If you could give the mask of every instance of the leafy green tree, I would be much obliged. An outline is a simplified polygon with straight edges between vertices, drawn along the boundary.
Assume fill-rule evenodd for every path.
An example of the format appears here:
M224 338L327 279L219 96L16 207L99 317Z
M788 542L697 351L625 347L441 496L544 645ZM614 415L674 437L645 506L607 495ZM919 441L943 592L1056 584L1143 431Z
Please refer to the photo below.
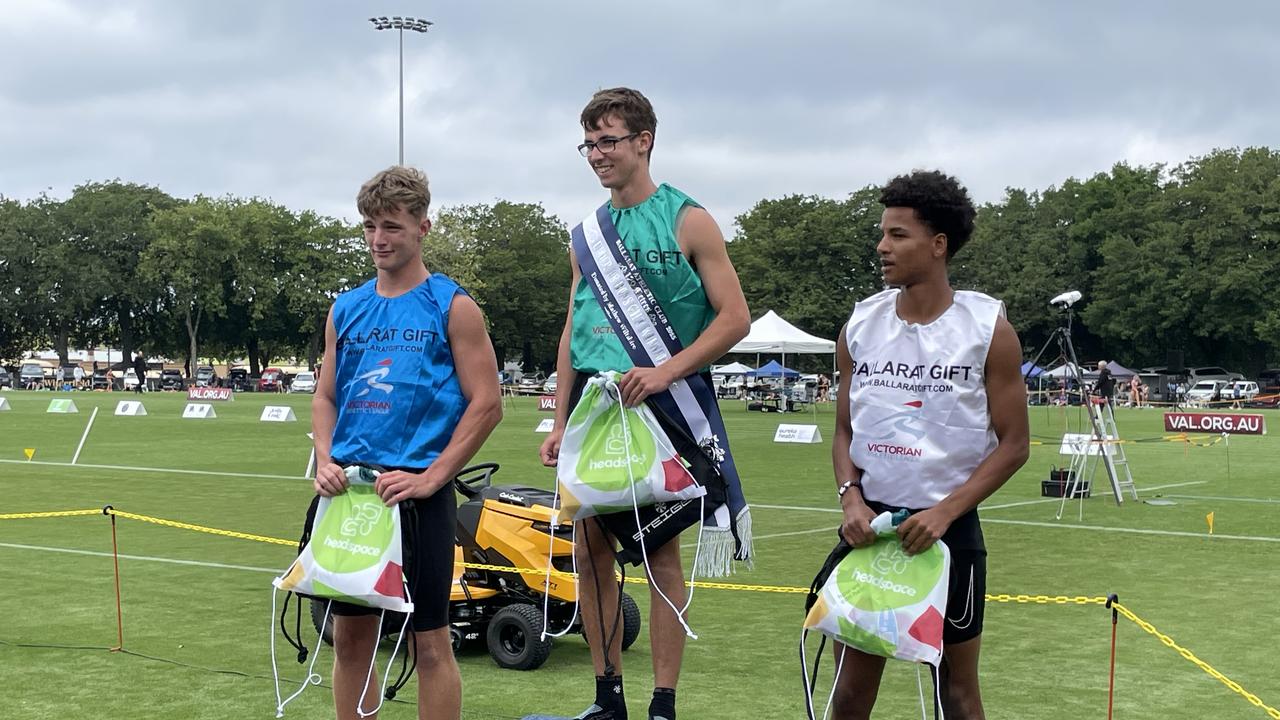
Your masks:
M437 239L423 248L441 271L456 271L463 286L470 290L485 314L498 358L509 360L518 355L526 368L553 366L564 319L571 275L567 257L568 235L565 225L539 205L501 201L492 206L482 204L441 209L436 224ZM481 281L469 287L464 283L468 275Z
M851 194L845 201L798 195L761 201L737 218L738 232L727 246L753 315L757 317L771 309L807 332L834 340L858 300L879 290L882 285L875 248L879 238L878 227L883 208L878 204L879 188L868 187Z

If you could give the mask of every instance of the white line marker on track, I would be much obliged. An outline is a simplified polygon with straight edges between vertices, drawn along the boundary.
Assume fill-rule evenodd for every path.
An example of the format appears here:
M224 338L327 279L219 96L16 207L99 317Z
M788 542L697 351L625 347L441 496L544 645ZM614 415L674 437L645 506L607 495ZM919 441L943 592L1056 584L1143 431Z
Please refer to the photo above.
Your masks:
M814 528L805 530L789 532L776 533L756 536L753 540L762 540L766 539L822 533L829 533L837 530L840 526L831 526L833 527Z
M178 474L186 474L210 476L237 477L268 479L299 480L309 480L309 478L298 476L293 476L215 471L161 468L92 464L74 464L62 462L14 460L12 459L0 459L0 463L27 465L55 466L59 467L116 470Z
M214 568L250 571L279 574L281 570L275 569L229 564L159 557L124 554L119 554L118 558L125 559ZM67 548L30 545L0 542L0 547L18 549L32 550L104 557L112 557L113 553Z
M1127 528L1046 522L1003 519L983 518L983 523L1031 526L1038 527L1087 530L1147 535L1182 537L1213 540L1235 540L1280 543L1280 537L1231 535L1223 534L1216 534L1210 535L1206 533L1149 529Z

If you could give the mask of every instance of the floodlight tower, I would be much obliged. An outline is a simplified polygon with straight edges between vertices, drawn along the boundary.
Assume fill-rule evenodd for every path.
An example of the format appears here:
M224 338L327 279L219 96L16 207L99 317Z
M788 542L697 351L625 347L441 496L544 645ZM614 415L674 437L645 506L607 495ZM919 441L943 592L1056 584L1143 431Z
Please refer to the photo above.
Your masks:
M408 30L425 34L433 23L424 19L395 16L390 18L384 16L368 18L376 30L397 30L399 38L399 165L404 166L404 56L403 31Z

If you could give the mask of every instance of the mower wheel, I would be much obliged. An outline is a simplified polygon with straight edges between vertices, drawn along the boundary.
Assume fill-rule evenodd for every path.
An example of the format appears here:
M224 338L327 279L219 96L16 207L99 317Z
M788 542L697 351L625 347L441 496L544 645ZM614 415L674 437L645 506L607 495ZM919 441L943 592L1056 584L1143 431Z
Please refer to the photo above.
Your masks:
M333 645L333 629L334 617L331 612L329 615L327 624L325 620L327 601L311 599L309 601L311 618L316 632L321 634L325 643L331 646Z
M625 651L631 647L638 638L642 627L642 616L635 600L629 594L621 593L621 604L622 626L621 630L622 640L621 649ZM588 641L585 630L585 626L580 626L578 632L582 634L584 640ZM606 625L606 630L611 626Z
M623 629L621 650L626 650L639 638L642 622L642 617L636 601L628 594L622 593L621 597Z
M543 613L535 605L522 603L510 605L498 611L489 622L486 636L489 653L500 667L522 670L536 669L545 663L551 651L552 641L540 639L543 628Z
M462 632L457 628L450 626L449 633L453 655L458 655L462 649L465 641Z

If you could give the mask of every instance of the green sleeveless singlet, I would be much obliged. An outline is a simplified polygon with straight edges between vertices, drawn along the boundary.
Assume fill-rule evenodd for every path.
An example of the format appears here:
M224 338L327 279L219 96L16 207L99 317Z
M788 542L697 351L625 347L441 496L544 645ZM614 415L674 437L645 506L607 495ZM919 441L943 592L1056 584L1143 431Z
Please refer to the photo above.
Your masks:
M688 347L712 321L716 313L709 303L700 277L684 257L676 238L677 219L686 206L701 207L697 202L678 190L664 183L647 199L635 206L619 209L610 205L610 215L635 263L671 322L683 346ZM572 367L579 372L594 373L609 370L624 372L632 368L633 364L586 281L581 278L574 292L570 350Z

